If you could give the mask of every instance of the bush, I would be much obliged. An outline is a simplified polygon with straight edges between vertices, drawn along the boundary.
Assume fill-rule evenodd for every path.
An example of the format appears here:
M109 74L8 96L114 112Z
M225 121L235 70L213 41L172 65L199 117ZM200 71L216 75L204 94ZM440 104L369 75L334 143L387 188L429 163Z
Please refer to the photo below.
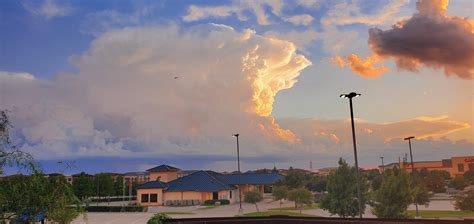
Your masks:
M469 182L465 180L466 179L462 176L458 176L451 180L451 181L448 186L457 190L462 190L469 185Z
M230 203L230 201L226 199L221 199L219 200L206 200L204 203L204 205L214 205L217 203L215 202L220 202L220 205L229 205Z
M89 206L91 207L87 207L86 210L88 212L146 212L147 210L147 208L142 206Z
M470 190L470 191L463 193L461 193L455 197L455 208L463 211L474 211L474 190Z
M163 224L165 220L171 218L167 215L162 213L158 213L154 215L147 221L147 224Z

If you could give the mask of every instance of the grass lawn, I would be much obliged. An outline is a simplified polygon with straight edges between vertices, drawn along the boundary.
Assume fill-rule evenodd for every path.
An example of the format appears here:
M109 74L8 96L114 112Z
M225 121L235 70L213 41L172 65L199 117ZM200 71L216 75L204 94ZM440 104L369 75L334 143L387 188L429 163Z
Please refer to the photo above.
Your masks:
M299 208L295 208L294 206L290 207L282 207L281 209L279 208L272 208L268 210L272 210L279 211L279 210L286 211L291 211L296 210L296 211L300 210ZM315 203L315 204L310 205L312 206L305 205L302 209L303 210L315 209L319 209L320 208L319 204Z
M431 211L427 210L421 210L420 209L419 214L422 218L446 218L453 217L451 218L466 217L474 217L474 212L464 211L443 211L435 210ZM409 215L410 215L414 217L416 215L416 211L414 210L410 210L408 211Z
M260 217L276 215L294 216L303 217L318 217L318 216L306 214L303 213L303 214L293 212L281 211L283 212L277 211L268 211L264 212L260 212L246 213L241 216L250 217Z

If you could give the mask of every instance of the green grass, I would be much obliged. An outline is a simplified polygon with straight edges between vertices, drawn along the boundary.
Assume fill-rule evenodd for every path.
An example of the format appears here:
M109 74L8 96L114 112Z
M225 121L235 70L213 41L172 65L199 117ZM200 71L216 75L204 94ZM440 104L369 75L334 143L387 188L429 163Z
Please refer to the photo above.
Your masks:
M306 214L303 213L303 214L293 212L281 211L283 212L277 211L268 211L264 212L260 212L246 213L240 216L249 217L263 217L277 215L293 216L302 217L318 217L318 216Z
M474 212L472 211L449 211L435 210L431 211L427 210L421 210L420 209L419 214L422 218L451 218L470 217L474 217ZM409 215L414 217L416 215L416 211L412 210L408 210Z
M286 211L296 211L300 210L299 208L295 208L294 206L290 207L282 207L281 209L279 208L272 208L268 210L272 210L279 211L279 210ZM314 209L318 209L320 208L319 204L315 203L317 204L313 204L310 206L306 205L301 209L304 210Z
M189 212L159 212L160 214L173 215L190 215L195 213Z

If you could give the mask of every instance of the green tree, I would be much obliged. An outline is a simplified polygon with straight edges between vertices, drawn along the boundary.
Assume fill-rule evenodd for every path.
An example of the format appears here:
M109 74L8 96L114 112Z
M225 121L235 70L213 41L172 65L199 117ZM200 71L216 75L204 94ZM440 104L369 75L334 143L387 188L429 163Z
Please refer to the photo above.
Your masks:
M245 192L244 197L244 201L247 203L255 204L257 212L259 212L259 209L257 203L263 200L263 197L261 193L257 191L247 191L249 192Z
M300 208L300 214L304 205L311 205L313 202L313 197L312 193L308 190L304 188L296 188L298 189L294 189L288 192L288 199L295 202L295 206L296 208Z
M447 192L445 188L446 184L445 179L446 181L449 177L449 173L448 173L444 171L433 170L428 173L429 174L425 177L424 181L428 190L432 191L435 193L440 193Z
M474 190L470 190L466 192L461 192L461 193L455 196L455 208L464 211L474 211Z
M70 185L63 176L58 176L49 179L48 188L49 187L47 201L48 199L46 214L48 218L61 224L66 224L72 221L78 216L81 211L81 207L79 199L74 195L74 191L72 190Z
M356 183L356 177L355 173L356 171L354 167L350 167L341 157L339 160L339 166L336 171L328 176L327 183L327 193L322 196L321 203L321 207L326 210L327 210L332 214L336 214L342 217L355 216L359 213ZM361 184L361 197L362 211L365 210L367 186L367 181L362 177L360 182Z
M450 181L448 185L450 187L458 190L462 190L469 185L469 182L465 180L466 179L462 176L457 176Z
M409 174L404 171L395 170L394 172L391 172L386 175L379 189L374 192L374 196L373 213L379 218L408 218L407 210L408 206L413 202L411 191Z
M73 180L72 188L76 196L82 200L94 195L94 183L91 177L85 173L81 172L78 177Z
M2 110L0 113L0 174L3 174L3 170L5 166L16 166L20 168L25 168L32 173L40 171L38 166L31 155L22 151L18 150L12 143L10 137L10 130L13 126L10 121L7 111Z
M470 170L466 172L465 172L463 176L465 177L463 178L471 184L474 184L474 170Z
M274 198L274 200L278 200L280 205L280 210L282 205L282 200L286 199L288 196L288 188L285 186L275 186L273 189L272 194Z
M116 196L120 196L124 194L124 178L122 176L118 176L115 181L114 186L115 194Z
M110 174L100 173L95 175L95 181L94 179L96 191L97 189L99 193L98 193L101 197L114 195L114 182L112 177Z

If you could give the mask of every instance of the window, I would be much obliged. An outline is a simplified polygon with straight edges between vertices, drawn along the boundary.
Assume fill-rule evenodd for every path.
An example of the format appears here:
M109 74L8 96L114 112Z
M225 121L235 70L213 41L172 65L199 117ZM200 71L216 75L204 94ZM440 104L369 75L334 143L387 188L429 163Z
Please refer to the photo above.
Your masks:
M458 164L458 171L460 172L464 172L464 164Z
M214 200L218 200L218 192L213 192L212 200L213 199Z
M474 171L474 163L469 163L468 166L470 171Z
M141 201L142 203L146 203L149 202L149 194L142 194L141 197Z
M230 192L230 197L232 200L232 189Z
M150 202L157 202L157 194L150 194Z

